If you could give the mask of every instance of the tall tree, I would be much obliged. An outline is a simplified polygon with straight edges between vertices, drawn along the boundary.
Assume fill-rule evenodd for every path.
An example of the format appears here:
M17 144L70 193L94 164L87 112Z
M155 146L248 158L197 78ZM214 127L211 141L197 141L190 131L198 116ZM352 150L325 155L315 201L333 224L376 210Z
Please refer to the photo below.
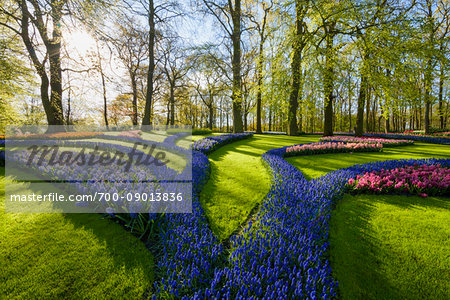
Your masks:
M423 40L425 58L424 81L424 100L425 104L424 119L424 128L425 134L429 134L431 126L430 117L430 110L432 106L433 99L432 94L433 86L434 71L438 64L439 60L440 49L439 44L442 44L448 36L450 23L450 2L443 0L434 1L432 0L425 0L420 3L420 8L423 13L424 20L423 24L424 36L424 42Z
M213 1L203 0L203 2L209 11L223 27L232 43L232 72L233 76L232 83L232 96L233 128L233 132L238 133L243 132L242 111L242 89L241 66L241 35L242 31L241 24L241 0L230 0L219 3Z
M139 24L138 20L134 18L123 15L122 16L115 25L113 33L109 37L109 41L113 44L118 56L125 68L128 74L131 86L132 104L133 115L132 120L132 125L138 125L138 113L139 83L141 71L143 64L147 57L148 53L147 32Z
M49 125L64 125L64 117L62 101L63 88L62 81L62 73L63 71L61 59L62 43L62 37L65 21L70 18L75 18L84 22L88 19L94 19L94 16L107 6L107 0L95 1L47 0L49 1L31 0L16 0L2 3L0 7L0 13L6 17L6 20L2 20L0 24L20 36L30 59L40 79L40 94L43 106L47 119ZM63 131L63 126L58 128Z
M145 92L145 104L142 125L151 125L153 121L152 118L153 114L152 109L154 104L156 88L155 82L157 78L156 69L157 54L156 53L157 39L162 30L157 30L157 25L167 25L170 19L183 15L179 10L179 1L171 0L162 1L146 0L131 1L123 0L126 5L130 7L132 13L137 14L145 18L148 26L147 39L147 45L149 50L148 61L148 66L146 72L146 78L147 84Z
M181 48L177 43L176 38L167 38L163 44L162 65L162 71L166 77L169 88L168 108L168 112L167 125L175 125L175 99L176 89L182 86L181 81L188 72L189 71L189 67L186 62L186 56L187 51Z
M40 78L40 90L42 103L46 114L49 125L64 125L64 119L62 101L62 79L61 56L61 39L62 35L61 28L63 9L66 5L68 1L61 1L53 0L46 2L42 2L35 0L22 0L16 1L10 6L2 6L1 12L9 17L8 21L1 24L16 33L20 36L25 46L29 56ZM40 44L43 44L44 53L41 52Z
M262 101L263 79L264 55L264 44L270 32L267 32L267 27L268 17L273 7L273 2L267 3L263 0L260 4L261 8L258 5L254 14L250 15L250 20L254 25L257 33L259 37L259 49L257 61L257 84L256 107L256 133L262 133L261 123L262 115ZM262 20L257 20L256 16L260 13L259 10L260 8L263 12L262 16Z
M221 67L224 63L210 47L203 47L199 52L195 54L195 58L192 63L196 65L196 69L192 70L194 80L193 81L193 85L199 97L208 110L208 126L212 131L214 124L214 111L217 106L216 103L217 98L222 94L225 89L225 85Z
M97 40L96 39L95 65L96 63L97 70L100 75L102 85L103 105L103 117L105 125L107 129L109 128L108 113L107 91L106 81L107 77L105 73L105 71L103 59L102 55L100 51L99 41Z
M334 97L333 93L334 85L334 72L333 68L334 60L334 41L335 33L336 21L332 20L328 21L329 20L325 21L323 26L324 30L326 44L325 53L325 65L323 77L324 85L324 136L333 136L333 105Z
M155 6L153 0L148 0L146 12L147 12L147 17L149 29L148 33L148 43L149 55L148 57L149 61L147 73L147 87L146 92L144 114L142 122L142 125L152 125L152 109L154 90L155 56L156 31L155 26Z
M301 91L302 77L302 52L306 44L306 30L307 30L304 18L305 18L309 8L309 1L295 0L295 33L293 39L293 52L291 64L292 80L288 108L288 124L287 131L288 135L298 135L297 113Z

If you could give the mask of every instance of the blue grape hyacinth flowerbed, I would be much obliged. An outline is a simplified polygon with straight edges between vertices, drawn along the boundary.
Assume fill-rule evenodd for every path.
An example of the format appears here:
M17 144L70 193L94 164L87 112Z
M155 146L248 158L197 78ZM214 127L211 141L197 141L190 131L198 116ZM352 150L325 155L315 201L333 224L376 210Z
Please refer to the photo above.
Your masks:
M193 179L192 214L169 214L164 216L159 223L161 229L158 238L161 243L163 256L157 263L160 276L160 280L155 283L155 291L154 298L179 297L184 297L203 294L203 291L207 290L217 269L224 261L222 244L218 240L209 227L199 201L199 194L203 185L208 180L211 170L208 158L205 154L210 153L225 144L251 137L253 134L231 134L208 137L194 143L192 157Z
M364 164L331 172L319 178L307 181L300 171L283 159L287 147L271 150L264 154L263 158L273 173L273 185L255 221L247 227L243 234L232 238L231 252L227 263L221 262L220 258L216 260L216 267L206 273L213 274L209 281L198 284L196 288L184 294L195 299L207 299L211 298L238 299L315 298L328 299L337 297L337 282L333 279L328 258L328 224L331 211L336 201L344 194L348 180L369 171L395 168L402 166L418 164L427 165L450 165L450 160L399 160ZM210 252L204 258L219 258ZM181 296L175 293L171 295Z
M450 159L406 160L396 160L358 165L331 172L319 178L307 181L301 172L285 160L287 147L270 150L264 154L262 158L272 173L272 186L254 221L248 225L242 234L232 237L230 250L225 249L209 227L199 200L199 193L210 176L211 168L206 153L210 153L222 145L251 136L251 134L231 134L219 136L209 137L195 143L192 153L193 194L191 214L182 214L148 215L154 219L158 227L155 241L158 251L156 255L158 279L154 285L153 298L196 299L275 299L279 298L308 299L330 299L338 297L338 283L333 279L329 262L328 225L331 212L336 202L346 191L346 185L350 179L367 172L393 169L416 164L450 166Z

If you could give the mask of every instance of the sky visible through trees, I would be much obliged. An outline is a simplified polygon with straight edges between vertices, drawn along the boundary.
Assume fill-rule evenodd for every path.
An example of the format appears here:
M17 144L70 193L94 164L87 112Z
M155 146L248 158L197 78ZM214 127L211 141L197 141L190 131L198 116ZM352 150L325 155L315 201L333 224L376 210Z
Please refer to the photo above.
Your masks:
M112 125L149 123L167 125L184 124L223 131L282 131L292 135L304 132L323 132L326 136L338 132L402 132L412 130L423 130L428 133L449 128L449 72L450 0L355 0L333 1L317 0L299 1L252 0L218 1L196 0L174 1L143 0L135 1L117 0L87 1L75 0L53 1L30 0L24 1L0 0L0 95L1 125L12 124L91 124Z

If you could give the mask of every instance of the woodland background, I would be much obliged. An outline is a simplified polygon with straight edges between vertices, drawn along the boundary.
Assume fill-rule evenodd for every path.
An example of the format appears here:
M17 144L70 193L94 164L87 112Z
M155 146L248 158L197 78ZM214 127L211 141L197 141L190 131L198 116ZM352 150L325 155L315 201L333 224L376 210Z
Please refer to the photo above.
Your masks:
M302 132L323 132L326 136L338 132L401 132L421 129L426 133L447 130L450 114L449 71L450 0L289 0L233 0L221 1L193 0L189 1L129 0L0 0L0 127L3 133L6 124L96 124L109 125L185 124L220 131L282 131L294 136Z

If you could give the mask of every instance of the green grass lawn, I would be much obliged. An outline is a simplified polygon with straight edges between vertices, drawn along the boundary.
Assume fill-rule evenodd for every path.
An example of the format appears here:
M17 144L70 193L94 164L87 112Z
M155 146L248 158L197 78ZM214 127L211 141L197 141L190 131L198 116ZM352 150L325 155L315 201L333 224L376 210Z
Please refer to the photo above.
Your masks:
M431 197L427 198L399 196L369 195L345 195L333 212L330 225L330 244L331 264L334 277L338 280L342 299L448 299L450 292L450 199Z
M319 137L313 136L296 137L263 135L256 135L252 138L226 145L209 155L212 169L211 177L200 195L200 200L211 227L220 239L225 239L238 230L246 221L252 210L260 204L270 187L270 178L261 160L261 155L270 149L295 144L312 142L317 141ZM288 161L300 169L308 179L323 175L330 171L362 163L373 161L406 158L450 157L450 147L442 145L418 144L418 145L394 148L386 148L383 152L369 153L335 154L289 157ZM194 141L205 136L193 136Z
M340 290L344 299L442 299L449 291L448 276L449 272L450 215L448 199L411 197L403 196L378 196L362 195L355 197L346 195L333 214L330 226L331 259L334 275L340 283ZM221 239L225 239L242 227L253 208L259 205L269 189L270 178L259 157L267 150L293 144L317 141L317 137L297 137L256 135L252 138L221 147L209 156L212 167L211 179L205 186L200 199L212 229ZM356 164L394 159L419 158L450 158L450 147L441 145L425 144L418 144L413 146L386 148L380 153L329 154L325 155L291 157L287 160L297 167L310 179L324 174L328 172Z
M450 199L433 197L427 198L400 196L360 195L356 196L346 195L333 212L330 224L330 250L332 270L340 285L342 299L446 299L450 292ZM291 157L286 159L301 170L308 179L320 176L334 170L368 162L410 158L450 158L450 149L449 145L415 144L417 145L394 148L386 148L380 153L347 153Z
M144 245L119 225L96 214L5 214L4 209L4 168L0 168L0 221L0 269L0 297L31 298L145 298L153 282L153 257ZM337 205L330 222L330 253L333 272L340 284L341 296L345 299L444 299L450 292L449 282L450 266L450 214L449 199L394 196L347 195ZM262 201L270 188L270 176L261 159L261 155L268 150L288 145L318 141L318 136L291 137L287 136L256 135L249 139L223 146L209 156L212 168L211 177L200 195L200 201L212 230L222 241L239 231ZM413 146L386 149L381 153L361 153L290 157L288 161L297 167L310 179L334 170L365 162L405 158L450 158L450 146L418 144ZM177 144L186 148L191 140L197 140L205 136L190 136L179 140ZM33 191L24 189L25 194Z
M268 192L271 184L268 170L264 166L261 155L270 149L298 143L317 141L319 137L296 137L264 135L254 135L254 137L223 146L209 155L211 166L211 178L200 193L200 201L210 225L215 234L222 240L227 238L234 232L238 231L248 218L249 214L260 204Z
M152 256L143 243L126 231L119 225L96 214L19 214L5 213L5 185L9 181L4 176L4 168L0 168L0 271L0 299L10 298L27 299L54 299L65 298L69 299L130 298L143 298L152 286L154 262ZM34 192L25 188L22 193Z

